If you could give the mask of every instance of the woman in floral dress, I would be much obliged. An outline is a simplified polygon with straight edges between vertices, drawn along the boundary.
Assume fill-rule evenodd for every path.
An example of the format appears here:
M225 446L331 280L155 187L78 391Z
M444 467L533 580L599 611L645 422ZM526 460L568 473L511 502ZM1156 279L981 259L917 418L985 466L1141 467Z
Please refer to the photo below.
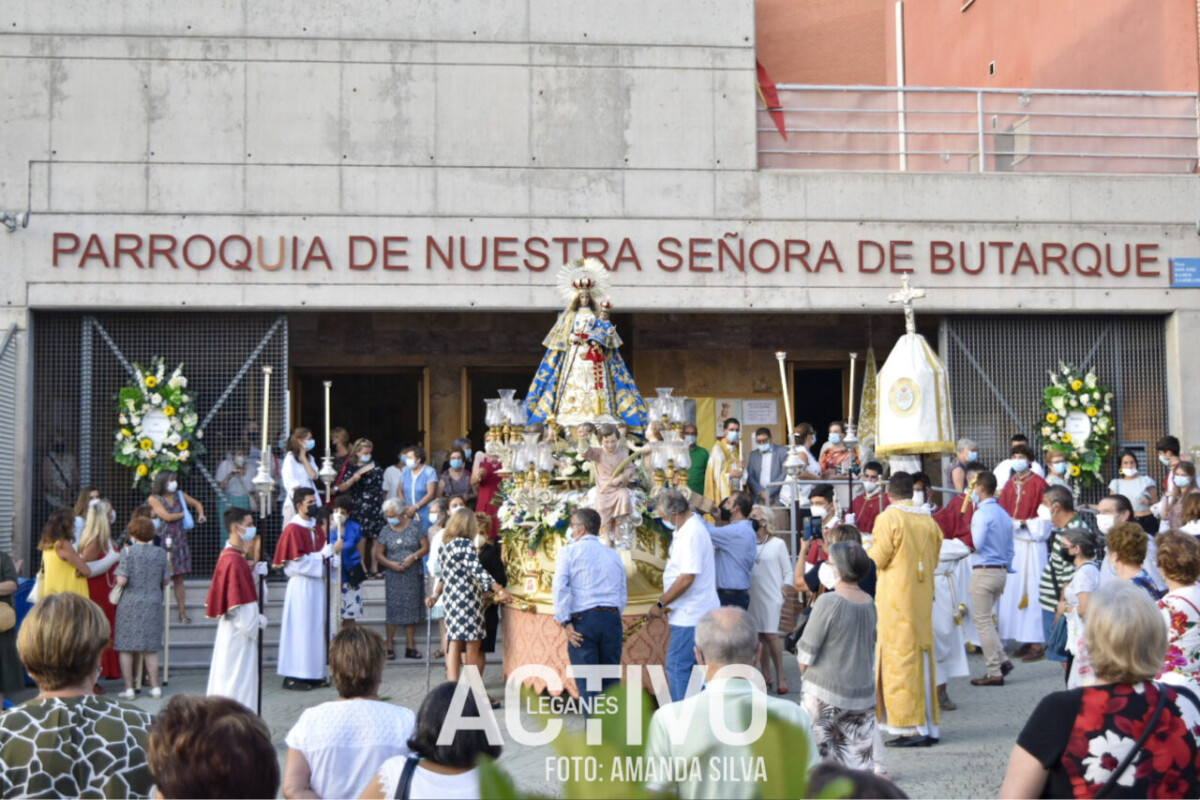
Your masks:
M1170 590L1158 601L1168 632L1168 647L1164 665L1158 677L1161 681L1200 690L1200 587L1195 584L1200 575L1200 542L1193 536L1177 531L1160 534L1156 537L1158 567Z
M383 486L384 470L373 459L373 442L361 437L350 449L349 461L342 471L342 480L333 488L340 493L348 493L354 503L351 516L361 527L365 542L366 563L364 567L371 576L380 576L379 565L374 559L374 535L385 525L381 509L385 499Z

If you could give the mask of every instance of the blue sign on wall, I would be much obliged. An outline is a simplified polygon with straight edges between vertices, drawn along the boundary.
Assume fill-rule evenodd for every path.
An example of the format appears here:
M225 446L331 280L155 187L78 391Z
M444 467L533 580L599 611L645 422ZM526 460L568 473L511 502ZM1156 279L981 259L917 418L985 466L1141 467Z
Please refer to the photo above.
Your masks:
M1170 284L1172 288L1200 288L1200 258L1171 258L1170 262L1171 272L1171 280Z

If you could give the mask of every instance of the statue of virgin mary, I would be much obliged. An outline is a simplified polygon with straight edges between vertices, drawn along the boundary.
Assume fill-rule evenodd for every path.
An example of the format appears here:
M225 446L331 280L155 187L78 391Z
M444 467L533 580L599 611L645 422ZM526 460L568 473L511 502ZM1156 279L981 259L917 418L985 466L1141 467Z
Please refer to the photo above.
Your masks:
M622 342L612 324L597 306L607 295L607 271L597 259L579 259L562 267L557 275L560 291L569 302L542 343L547 350L527 393L526 407L531 424L551 418L558 425L573 426L583 423L623 423L630 432L640 434L646 424L647 408L618 350Z

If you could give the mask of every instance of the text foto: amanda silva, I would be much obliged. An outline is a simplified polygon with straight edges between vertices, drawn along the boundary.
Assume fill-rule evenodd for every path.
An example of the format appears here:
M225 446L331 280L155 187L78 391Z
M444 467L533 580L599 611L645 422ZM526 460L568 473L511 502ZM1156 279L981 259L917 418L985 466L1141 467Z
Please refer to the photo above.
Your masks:
M640 783L661 784L709 781L730 782L767 781L767 773L764 756L665 757L631 756L613 758L606 769L600 758L590 756L552 757L546 759L546 779L564 782L626 781Z

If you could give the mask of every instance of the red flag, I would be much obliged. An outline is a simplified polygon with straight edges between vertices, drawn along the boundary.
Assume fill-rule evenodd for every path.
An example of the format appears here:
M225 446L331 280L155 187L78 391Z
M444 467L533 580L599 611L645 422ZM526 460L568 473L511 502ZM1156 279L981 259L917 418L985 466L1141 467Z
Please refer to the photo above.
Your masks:
M775 83L770 77L761 63L756 58L757 82L757 87L764 106L775 123L782 137L786 140L787 136L784 116Z

